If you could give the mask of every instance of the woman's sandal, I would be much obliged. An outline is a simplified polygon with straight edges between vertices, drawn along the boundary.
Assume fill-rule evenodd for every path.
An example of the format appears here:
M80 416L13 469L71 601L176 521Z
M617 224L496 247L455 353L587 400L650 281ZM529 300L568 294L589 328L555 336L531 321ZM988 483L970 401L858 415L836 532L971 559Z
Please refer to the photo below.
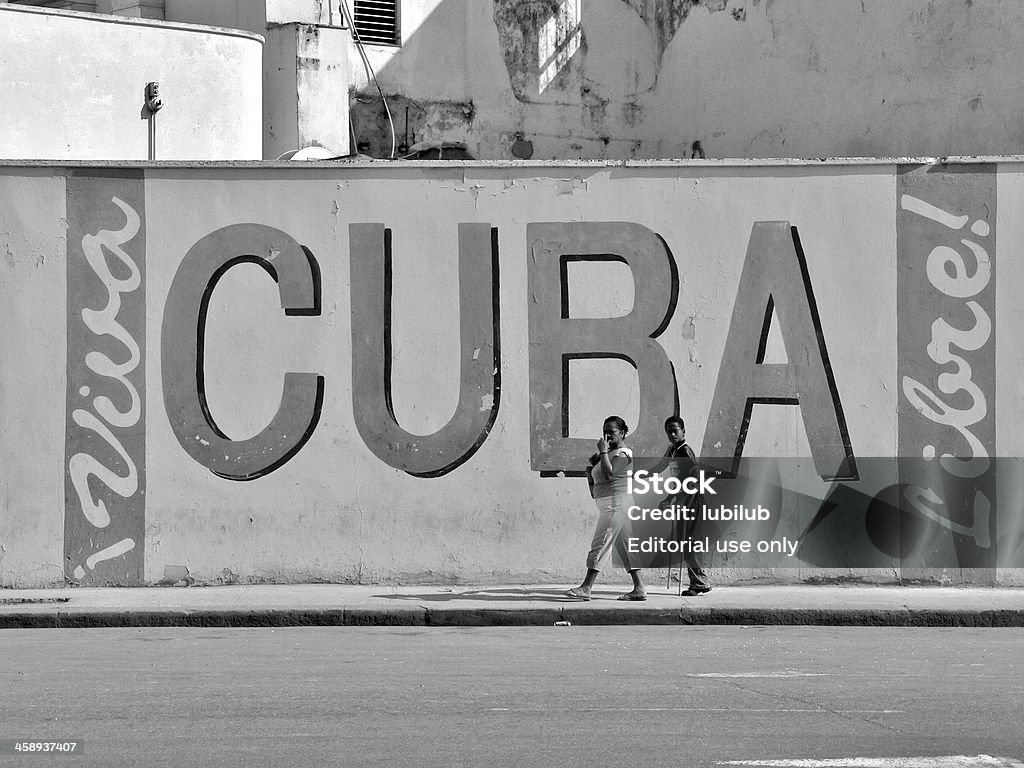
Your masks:
M618 596L617 600L622 601L646 601L647 597L646 593L629 592Z
M567 590L564 594L571 598L582 601L587 601L591 600L591 594L581 591L578 587Z

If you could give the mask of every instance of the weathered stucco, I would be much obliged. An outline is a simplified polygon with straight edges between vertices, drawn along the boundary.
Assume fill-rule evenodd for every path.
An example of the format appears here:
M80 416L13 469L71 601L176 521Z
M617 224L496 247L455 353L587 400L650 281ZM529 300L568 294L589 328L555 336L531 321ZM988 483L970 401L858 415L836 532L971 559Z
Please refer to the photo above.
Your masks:
M400 46L367 45L366 53L391 104L397 144L464 143L472 156L483 159L661 158L699 156L695 142L708 157L795 157L1005 155L1023 152L1024 5L1014 0L979 3L962 0L850 0L402 0ZM146 124L136 118L137 79L159 74L177 111L166 111L158 118L157 157L223 158L254 157L237 135L252 130L253 80L260 68L249 52L241 60L225 53L226 42L183 49L179 30L173 51L149 57L161 47L144 26L125 26L127 19L54 14L44 28L14 31L29 12L42 24L43 10L1 4L5 10L4 32L12 36L0 51L11 74L0 87L4 105L17 116L1 147L6 157L142 158ZM302 146L321 145L339 154L360 148L380 158L391 153L391 130L381 100L344 25L338 0L231 1L165 0L166 20L221 25L265 34L263 157L271 159ZM81 35L64 27L72 19L103 35ZM128 68L110 52L133 50ZM347 106L351 104L356 135L349 142ZM119 37L104 42L117 21Z
M710 157L933 156L1021 153L1024 149L1020 104L1024 102L1024 85L1016 74L1024 68L1024 6L1014 0L980 3L951 0L827 2L800 0L553 0L470 2L464 0L419 0L403 3L403 47L370 46L368 52L385 93L420 104L428 113L430 102L472 102L476 115L466 138L476 158L510 158L518 134L534 145L533 158L627 158L690 157L695 140ZM351 74L354 93L366 93L366 74L353 56ZM422 130L444 140L447 129L428 120Z
M394 123L396 156L403 156L416 144L435 142L469 143L473 135L475 108L473 103L442 100L417 101L400 96L391 95L388 103ZM382 102L374 91L355 94L350 105L350 115L358 152L376 157L388 157L391 151L391 128Z
M671 43L678 29L685 20L694 6L701 6L711 12L725 10L729 0L621 0L633 8L655 34L660 56ZM734 8L734 18L741 20L740 16L745 14L742 8ZM753 0L756 5L760 0Z

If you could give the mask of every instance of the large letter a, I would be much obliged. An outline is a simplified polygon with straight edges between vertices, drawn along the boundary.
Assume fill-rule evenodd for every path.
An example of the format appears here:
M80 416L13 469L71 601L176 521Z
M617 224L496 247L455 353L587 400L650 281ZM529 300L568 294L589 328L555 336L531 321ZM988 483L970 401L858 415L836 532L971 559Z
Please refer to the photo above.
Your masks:
M784 222L754 222L747 250L701 454L702 458L733 456L730 474L735 474L743 449L754 403L799 405L818 475L827 480L857 479L856 464L833 375L806 265L796 228ZM773 312L777 315L789 359L787 363L764 363L765 349Z

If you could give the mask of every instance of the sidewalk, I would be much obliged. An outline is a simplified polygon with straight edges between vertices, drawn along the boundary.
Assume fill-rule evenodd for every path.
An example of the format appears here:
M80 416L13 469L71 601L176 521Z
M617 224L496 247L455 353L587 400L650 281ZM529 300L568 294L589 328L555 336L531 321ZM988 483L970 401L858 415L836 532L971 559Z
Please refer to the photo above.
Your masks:
M0 589L0 628L199 626L477 626L550 625L566 621L574 625L713 624L1010 627L1024 627L1024 589L975 587L843 586L722 586L700 597L677 597L675 589L651 588L646 602L622 602L615 599L624 587L598 587L589 603L569 599L561 593L571 585L527 585L471 587L306 584L131 588Z

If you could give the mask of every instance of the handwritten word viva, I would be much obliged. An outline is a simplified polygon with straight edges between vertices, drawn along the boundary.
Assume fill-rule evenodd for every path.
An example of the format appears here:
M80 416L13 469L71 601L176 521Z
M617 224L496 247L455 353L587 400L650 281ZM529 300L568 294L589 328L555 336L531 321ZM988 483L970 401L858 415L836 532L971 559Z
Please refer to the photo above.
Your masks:
M82 308L81 315L84 325L96 338L111 337L123 346L128 358L119 364L106 354L93 350L84 355L85 367L97 376L97 382L108 381L117 383L117 390L128 396L121 409L107 395L96 395L91 402L96 414L83 408L72 409L71 418L81 429L93 432L113 449L127 468L121 476L88 452L77 452L68 459L68 470L82 514L94 528L103 529L111 525L110 512L104 499L94 497L89 478L94 477L111 492L123 498L132 497L139 489L138 471L134 460L115 431L130 431L141 419L142 403L138 390L128 377L140 364L141 356L138 342L118 319L123 295L139 290L141 283L140 270L131 255L121 247L133 239L140 230L140 217L133 207L115 196L111 200L125 215L125 225L119 230L101 230L82 239L82 249L88 264L105 288L107 303L102 309ZM136 541L126 538L101 551L94 553L74 569L75 578L80 579L99 562L119 556L135 547ZM116 277L103 251L109 252L116 258L124 277ZM93 394L90 387L82 386L78 394L87 399Z

